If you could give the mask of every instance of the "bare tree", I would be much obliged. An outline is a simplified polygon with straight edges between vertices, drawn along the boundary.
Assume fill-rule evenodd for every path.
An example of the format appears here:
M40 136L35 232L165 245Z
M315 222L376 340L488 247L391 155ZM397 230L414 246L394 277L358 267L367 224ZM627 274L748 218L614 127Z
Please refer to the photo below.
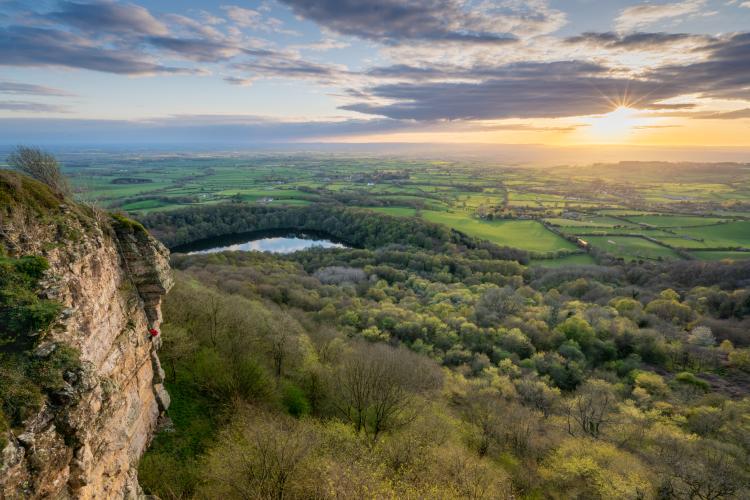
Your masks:
M8 158L8 165L45 184L55 191L57 194L64 195L70 194L70 187L67 180L62 173L59 164L54 156L37 148L22 146L18 146L15 151L10 154Z
M412 420L417 416L417 409L414 405L416 395L438 387L440 383L440 372L437 366L427 358L402 348L393 348L383 344L359 344L346 358L334 375L333 385L336 393L335 406L339 411L355 428L358 433L363 431L375 441L381 432L390 430Z

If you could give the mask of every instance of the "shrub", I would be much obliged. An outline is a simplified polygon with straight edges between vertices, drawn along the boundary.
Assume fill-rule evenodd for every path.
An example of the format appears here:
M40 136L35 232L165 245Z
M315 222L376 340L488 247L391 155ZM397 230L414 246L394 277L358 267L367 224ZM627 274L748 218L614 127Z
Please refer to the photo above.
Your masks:
M66 195L70 193L70 187L67 180L61 172L59 164L54 156L37 148L22 146L18 146L14 152L10 154L7 161L10 166L43 183L59 194Z
M283 386L283 396L282 401L288 413L295 417L300 417L309 414L310 410L310 404L302 390L294 384L288 383Z
M710 384L704 380L697 377L693 374L689 372L681 372L676 375L675 380L678 383L685 386L693 387L699 389L703 391L708 391L710 388Z

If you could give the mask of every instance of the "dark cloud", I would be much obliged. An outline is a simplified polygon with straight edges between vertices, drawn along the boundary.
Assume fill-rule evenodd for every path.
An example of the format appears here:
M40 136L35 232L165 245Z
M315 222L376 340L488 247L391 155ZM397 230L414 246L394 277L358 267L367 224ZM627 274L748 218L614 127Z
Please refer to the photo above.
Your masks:
M242 52L249 56L249 60L232 64L231 69L244 73L244 76L231 76L224 78L228 83L246 85L259 78L284 78L309 79L326 83L333 83L341 77L346 75L347 71L337 66L301 59L296 54L266 49L247 49Z
M652 103L648 105L648 110L676 110L691 109L695 107L696 105L692 103Z
M308 121L291 122L262 116L240 115L199 115L185 114L144 121L63 119L47 118L43 119L27 118L20 119L0 118L0 144L14 144L23 139L32 139L38 143L50 142L113 143L147 143L156 141L164 143L177 142L200 144L222 143L227 144L279 143L322 139L345 136L353 137L393 133L426 132L520 131L525 132L554 131L565 132L574 130L576 126L562 127L537 127L523 123L493 124L479 124L461 121L457 122L436 121L427 123L386 119L360 120L356 119Z
M406 64L400 64L383 67L376 67L367 71L366 75L383 78L417 81L427 79L460 79L505 78L520 79L528 77L538 77L541 71L549 75L555 75L559 78L572 75L587 74L591 75L604 73L609 69L599 64L582 61L558 61L546 63L517 63L501 66L485 66L481 65L465 68L457 66L435 65L428 67L421 66L417 67Z
M687 93L699 93L707 97L730 99L750 99L750 33L738 33L711 43L702 49L708 54L703 61L685 65L668 65L654 70L648 75L651 79L662 82L667 85L679 82L681 87L685 89Z
M624 103L639 109L670 110L690 109L692 104L662 104L664 100L687 94L699 94L705 97L732 99L750 99L750 33L739 33L719 39L712 39L699 47L701 62L680 65L667 65L647 70L637 78L624 78L602 65L577 61L565 61L546 63L518 63L495 67L449 68L425 68L402 65L372 69L370 75L405 80L401 83L383 84L364 89L368 98L362 102L346 105L344 109L399 119L433 120L438 119L491 119L576 116L608 112L617 103ZM638 36L634 39L608 34L597 34L596 38L614 43L639 44L650 43L664 36ZM469 80L465 82L449 81L459 79Z
M241 115L235 116L181 115L147 121L56 119L22 119L0 118L0 143L11 144L31 140L37 143L152 143L229 144L279 143L347 135L357 135L383 133L410 127L416 128L417 124L384 119L366 120L288 122L261 117Z
M136 75L163 73L191 73L194 71L165 66L145 60L142 54L129 50L107 49L88 39L63 30L20 26L12 26L0 29L0 65L17 66L61 66L121 74Z
M214 62L229 59L241 52L238 47L219 41L203 38L186 38L164 37L148 37L147 42L153 46L160 49L164 49L177 54L187 59L202 62Z
M438 119L491 119L574 116L610 112L615 100L626 95L645 96L641 104L647 106L673 95L673 89L651 82L608 77L605 68L596 64L576 61L546 63L519 63L493 68L479 68L466 71L466 77L480 75L488 79L474 83L432 82L424 83L403 83L377 86L369 89L372 96L394 102L387 104L362 103L345 106L344 109L380 115L395 119L433 120Z
M34 95L43 96L70 96L75 95L63 90L38 85L14 82L0 81L0 94Z
M351 0L280 0L289 5L296 14L314 21L325 27L343 34L389 43L396 43L409 40L484 43L512 43L516 37L506 32L499 32L493 29L493 14L466 10L463 3L456 0L385 0L373 1ZM538 22L547 21L543 13L537 13L538 19L531 19Z
M66 106L53 105L42 103L26 101L0 101L0 110L4 111L23 112L46 113L65 113L70 111Z
M579 35L565 39L565 43L570 44L584 44L590 46L612 49L643 50L655 50L662 49L666 46L680 43L691 42L698 44L706 44L714 38L704 35L700 35L681 33L652 33L640 32L623 35L612 32L586 32Z
M149 35L166 35L168 31L167 27L152 16L146 8L133 4L118 3L109 1L100 1L83 3L64 1L59 3L60 9L45 16L52 20L61 22L87 32L98 33L104 32L122 34Z

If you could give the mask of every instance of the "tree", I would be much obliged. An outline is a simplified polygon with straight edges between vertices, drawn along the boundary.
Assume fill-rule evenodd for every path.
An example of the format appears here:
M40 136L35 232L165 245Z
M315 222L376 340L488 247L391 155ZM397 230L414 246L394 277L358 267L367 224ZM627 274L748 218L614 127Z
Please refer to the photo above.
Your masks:
M612 417L615 411L617 400L612 386L605 381L597 379L589 379L581 386L576 395L568 404L568 431L574 435L573 427L577 427L586 434L594 438L599 438L604 426L612 421Z
M159 353L159 357L162 362L166 362L169 365L172 382L176 382L177 376L176 363L184 359L189 358L195 353L197 346L195 341L184 328L167 323L162 326L162 337L163 341L162 348Z
M532 380L524 378L520 380L516 383L516 389L523 402L541 412L546 419L556 409L560 403L560 390L556 388L552 388L543 382L538 380Z
M610 443L581 438L570 438L564 442L545 462L540 471L547 484L545 491L549 498L608 499L612 498L633 500L653 497L653 488L648 470L635 456L620 450Z
M692 345L700 347L713 347L716 343L716 339L713 334L711 328L704 326L696 326L690 333L688 337L688 342Z
M435 364L422 356L402 348L395 348L382 344L358 344L344 360L334 374L333 386L336 394L334 404L342 416L352 424L357 432L365 432L375 441L380 433L394 428L413 419L417 415L413 406L416 394L425 392L438 387L441 379L440 372Z
M673 427L660 425L651 430L650 435L653 446L654 460L666 476L662 489L667 492L669 498L686 498L706 500L713 500L725 498L747 498L750 475L746 454L735 445L708 439L700 439L693 435L686 434Z
M736 349L729 353L728 357L730 365L734 368L750 373L750 349L744 348L746 349Z
M221 435L215 448L208 454L204 476L207 497L268 499L301 498L305 495L294 494L295 487L299 487L298 480L303 472L305 463L314 447L315 435L306 423L297 421L291 417L243 414Z
M37 148L22 146L18 146L15 151L10 154L7 161L10 166L45 184L58 194L63 196L70 194L70 188L67 180L61 172L59 164L54 156Z
M499 287L493 287L486 290L480 298L475 309L475 315L479 324L483 326L492 326L498 324L504 317L515 314L521 310L523 306L523 301L522 297L518 296L511 287L497 288Z

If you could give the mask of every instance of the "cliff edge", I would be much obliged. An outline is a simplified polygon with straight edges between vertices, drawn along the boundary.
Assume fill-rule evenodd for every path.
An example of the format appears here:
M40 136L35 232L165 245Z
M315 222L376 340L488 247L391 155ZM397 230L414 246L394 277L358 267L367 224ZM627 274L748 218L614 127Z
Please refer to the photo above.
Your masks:
M59 305L60 311L48 331L34 340L28 356L33 367L63 348L77 356L76 368L65 370L62 385L44 393L40 404L19 424L6 426L0 441L0 498L138 498L137 463L148 444L170 399L162 386L163 374L156 351L161 339L148 331L160 328L160 301L172 285L166 248L150 236L140 224L59 198L42 184L12 172L0 171L0 256L8 260L31 255L44 257L50 266L36 284L36 295Z

